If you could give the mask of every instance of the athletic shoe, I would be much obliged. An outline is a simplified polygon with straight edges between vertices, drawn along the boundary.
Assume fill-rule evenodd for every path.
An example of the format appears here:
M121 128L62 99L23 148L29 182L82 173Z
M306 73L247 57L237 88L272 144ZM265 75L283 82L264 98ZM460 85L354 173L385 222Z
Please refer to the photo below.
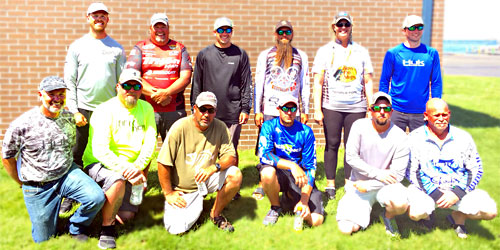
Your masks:
M389 219L386 217L385 216L385 211L383 211L382 213L381 211L380 217L381 221L383 221L385 225L386 231L386 233L394 237L395 236L400 235L397 224L395 218Z
M232 199L234 201L235 200L239 200L241 197L241 195L239 191L238 191Z
M429 219L422 219L418 221L419 224L423 226L429 230L432 230L435 226L435 215L433 211L429 216Z
M462 225L456 224L451 214L446 217L447 219L450 223L456 233L458 237L464 239L468 237L468 233L466 229L465 225Z
M84 234L71 234L71 237L76 240L81 242L85 242L88 241L88 235Z
M64 214L71 211L71 210L73 206L73 202L74 200L68 198L64 198L61 204L59 212L59 215Z
M224 231L230 232L234 232L234 228L231 224L224 216L221 215L214 218L210 218L213 223L220 229Z
M273 225L277 222L278 218L282 211L282 208L280 207L274 208L272 207L267 214L263 221L263 224L267 226L269 225Z
M335 200L336 196L336 191L335 187L326 187L325 189L325 193L329 201L330 200Z
M101 234L99 238L98 247L101 249L112 249L116 248L116 240L114 236L102 235Z

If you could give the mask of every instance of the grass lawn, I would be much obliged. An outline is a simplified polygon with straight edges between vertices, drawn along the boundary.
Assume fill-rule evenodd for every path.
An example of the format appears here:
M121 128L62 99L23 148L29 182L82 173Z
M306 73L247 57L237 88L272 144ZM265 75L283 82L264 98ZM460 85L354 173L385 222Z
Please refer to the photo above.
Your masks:
M228 206L224 213L235 227L235 233L226 233L217 229L208 219L208 213L215 199L213 193L204 200L205 210L197 223L192 230L181 236L169 235L163 227L163 198L158 181L156 168L152 167L149 176L149 189L139 213L135 220L129 224L119 227L118 248L125 249L500 249L500 221L497 217L491 221L468 221L469 238L465 240L459 239L448 225L445 218L450 210L437 210L437 228L429 233L404 216L396 217L402 236L394 240L386 235L384 227L378 218L381 208L376 204L372 212L370 227L349 237L338 233L335 217L338 200L343 196L343 163L340 157L337 180L337 200L324 203L326 214L324 225L316 228L306 228L301 234L293 231L293 215L282 216L274 227L266 227L261 224L270 206L267 198L260 201L254 200L250 195L257 185L256 158L253 154L253 150L240 151L240 165L244 178L241 190L242 197ZM500 86L500 78L449 76L444 77L444 98L450 105L452 112L452 123L470 132L474 138L483 161L484 175L478 187L485 190L500 203L500 140L500 110L500 99L498 93ZM31 237L31 224L25 207L21 190L3 169L0 173L0 249L96 249L100 217L94 222L93 237L86 243L78 243L65 234L42 244L34 244ZM323 166L323 148L318 148L318 160L317 183L320 190L324 190L326 182ZM61 219L62 223L68 219Z

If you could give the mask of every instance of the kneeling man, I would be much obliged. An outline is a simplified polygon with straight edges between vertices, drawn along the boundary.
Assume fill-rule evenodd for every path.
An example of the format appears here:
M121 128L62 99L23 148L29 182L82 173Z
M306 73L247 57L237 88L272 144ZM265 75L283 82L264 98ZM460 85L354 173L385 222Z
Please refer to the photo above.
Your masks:
M149 103L139 99L142 91L140 72L134 69L126 69L120 75L119 82L116 86L117 96L97 106L90 120L89 140L85 150L83 160L86 172L101 186L105 193L106 201L102 210L103 219L99 242L99 247L103 249L116 247L115 219L122 224L127 221L133 219L138 210L138 205L130 204L131 189L132 185L144 185L147 177L147 172L156 144L156 127L153 109Z
M428 228L434 227L434 213L435 207L448 208L454 211L446 217L460 238L467 238L467 232L465 225L465 219L477 220L481 219L490 220L496 217L497 209L495 201L484 191L476 188L483 174L482 163L472 137L465 131L449 124L451 113L445 101L437 98L433 98L427 102L426 109L424 116L426 124L410 134L409 141L411 155L410 160L411 164L408 173L408 178L411 183L409 189L409 200L410 204L409 213L410 218L416 221L420 220Z
M172 234L186 233L198 219L203 209L203 197L208 193L218 192L215 201L210 213L210 219L217 227L225 231L233 232L234 228L228 220L222 215L222 211L239 190L242 180L242 173L236 166L236 154L232 143L230 134L224 122L215 118L217 106L216 96L211 92L202 92L197 96L192 115L180 119L173 124L161 149L158 156L158 176L165 198L164 223L168 232Z
M404 177L408 162L409 152L407 144L407 137L405 132L391 122L392 108L391 98L387 93L378 92L373 95L373 104L370 108L371 118L358 119L352 126L346 149L346 160L352 167L352 174L345 186L345 195L339 202L337 212L338 229L345 234L350 234L368 226L372 207L376 200L385 209L380 216L385 225L387 234L395 236L399 233L394 216L405 213L408 206L406 189L400 182Z
M315 181L316 163L315 138L312 129L305 124L295 121L298 105L297 99L289 94L281 98L277 108L279 112L279 117L264 122L261 129L259 141L259 154L261 165L258 166L263 188L271 203L271 208L263 221L263 225L272 225L276 223L281 212L285 209L291 209L295 212L301 209L301 215L307 223L314 227L322 224L324 219L324 210L322 202L322 193L316 188ZM282 197L280 202L279 192L282 192Z

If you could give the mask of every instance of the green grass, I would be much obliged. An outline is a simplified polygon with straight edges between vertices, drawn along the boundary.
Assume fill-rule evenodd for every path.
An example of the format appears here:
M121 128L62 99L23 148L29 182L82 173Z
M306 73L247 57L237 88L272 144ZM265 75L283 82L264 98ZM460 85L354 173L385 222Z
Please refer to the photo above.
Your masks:
M242 198L231 203L224 212L237 230L232 234L219 231L208 219L208 212L214 201L214 194L205 199L205 210L193 230L181 236L170 235L164 230L162 222L163 200L158 182L156 168L153 166L149 176L149 189L136 220L125 226L119 227L120 235L117 242L119 248L124 249L356 249L500 249L500 221L497 217L491 221L468 221L469 238L465 240L458 239L445 221L447 210L437 210L437 228L430 233L417 226L405 216L396 217L403 237L396 239L391 239L385 234L383 226L377 216L382 209L377 205L374 206L371 225L366 230L350 236L343 236L338 232L335 217L338 200L343 196L343 179L342 160L340 156L337 180L338 191L337 200L325 203L326 217L323 225L316 228L306 228L301 234L292 231L293 218L290 214L280 218L276 226L264 227L261 222L270 207L268 199L257 201L250 197L257 184L256 158L253 154L253 149L240 152L240 167L244 176L241 192ZM500 110L500 99L497 93L500 88L500 78L444 76L445 91L444 99L449 102L452 112L452 123L470 132L474 138L483 161L485 174L478 187L487 191L496 201L500 203L500 140ZM31 224L24 204L21 190L8 176L5 171L0 171L0 249L96 249L99 217L94 224L93 237L85 244L77 243L66 234L41 244L33 244L31 237ZM323 149L318 148L318 159L317 184L322 191L326 183L323 167Z

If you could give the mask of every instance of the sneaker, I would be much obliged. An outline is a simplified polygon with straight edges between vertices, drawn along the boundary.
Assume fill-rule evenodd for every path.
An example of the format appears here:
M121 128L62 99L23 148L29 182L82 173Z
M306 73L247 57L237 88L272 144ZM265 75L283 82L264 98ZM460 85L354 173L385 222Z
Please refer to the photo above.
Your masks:
M101 249L112 249L116 248L116 240L114 236L102 235L101 234L99 238L98 247Z
M241 195L239 191L238 191L232 199L233 201L238 200L241 198Z
M280 207L276 207L278 208L271 208L267 214L263 221L263 224L267 226L269 225L273 225L277 222L278 218L282 211L282 208Z
M433 211L429 216L429 219L422 219L418 221L418 223L429 230L432 230L435 226L435 215Z
M468 233L466 229L465 225L463 225L455 224L455 222L451 214L446 217L447 219L450 223L456 233L458 237L464 239L468 237Z
M76 240L80 242L84 242L88 241L88 235L84 234L71 234L71 237Z
M389 219L386 217L385 216L385 211L383 211L382 213L381 211L380 217L381 221L383 221L385 225L386 231L386 233L394 237L395 236L400 235L397 224L395 218Z
M220 229L224 231L230 232L234 232L234 228L231 224L224 216L221 215L214 218L210 218L213 223Z
M336 196L336 191L335 187L326 187L325 189L325 193L329 201L330 200L335 200Z
M71 211L73 206L73 202L74 200L68 198L64 198L62 202L61 203L60 209L59 211L59 215L61 215Z

